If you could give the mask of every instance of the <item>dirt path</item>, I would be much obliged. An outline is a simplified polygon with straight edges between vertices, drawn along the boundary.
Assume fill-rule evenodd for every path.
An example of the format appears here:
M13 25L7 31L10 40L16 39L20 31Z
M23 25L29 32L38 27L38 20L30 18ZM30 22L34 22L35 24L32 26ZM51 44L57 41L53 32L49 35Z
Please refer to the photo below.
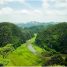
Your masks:
M31 43L30 45L29 43L28 48L32 53L36 54L36 51L33 47Z

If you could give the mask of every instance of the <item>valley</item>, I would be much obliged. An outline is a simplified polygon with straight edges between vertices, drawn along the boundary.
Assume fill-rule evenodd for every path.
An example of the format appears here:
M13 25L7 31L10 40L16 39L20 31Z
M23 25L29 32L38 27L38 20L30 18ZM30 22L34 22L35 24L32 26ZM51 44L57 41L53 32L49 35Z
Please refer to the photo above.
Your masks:
M3 22L5 23L0 23L0 66L5 66L3 67L8 66L6 67L10 66L14 66L12 67L19 66L37 66L41 67L46 66L66 66L67 62L67 32L66 27L67 29L67 23L51 24L53 25L49 24L46 24L48 25L42 24L40 27L40 23L38 26L38 23L35 25L28 28L25 27L25 28L20 27L17 25L10 23L9 23Z
M42 51L43 53L43 51L44 50L39 47L35 45L33 45L33 44L35 40L35 37L37 36L33 37L33 38L29 40L21 46L19 47L15 50L8 54L7 57L3 58L4 57L0 58L0 61L2 58L1 64L3 62L4 63L5 61L6 65L7 66L33 66L31 65L37 66L41 66L41 61L42 61L40 57L39 58L39 53L40 55Z
M0 67L66 67L67 65L67 0L0 0Z

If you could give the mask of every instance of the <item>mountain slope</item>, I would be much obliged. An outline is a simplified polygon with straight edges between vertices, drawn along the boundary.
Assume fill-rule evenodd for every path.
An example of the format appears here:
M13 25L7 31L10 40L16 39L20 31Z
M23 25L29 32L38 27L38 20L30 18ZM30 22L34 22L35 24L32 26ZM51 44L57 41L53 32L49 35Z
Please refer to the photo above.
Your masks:
M31 38L31 36L32 38L34 34L30 31L26 30L23 29L22 31L19 27L12 23L4 22L2 23L0 23L0 47L3 47L10 43L11 44L13 44L13 47L18 48L16 47L21 46L19 45L26 42L26 40L27 40Z
M42 22L30 21L32 22L23 23L15 24L18 26L22 28L28 28L36 26L34 27L39 26L42 25L40 26L44 26L47 27L45 26L56 24L54 22L50 23L51 22L46 23Z
M66 31L67 27L67 23L63 22L64 23L59 23L55 25L54 24L51 28L47 28L49 29L43 31L39 33L38 34L36 38L36 45L37 43L39 47L40 46L44 48L45 44L46 43L49 48L54 49L58 52L60 52L64 54L67 54L67 29Z
M32 44L35 41L35 37L29 40L24 44L16 49L16 50L9 54L6 59L8 60L7 66L38 66L38 65L41 65L41 62L42 61L40 57L39 54L41 54L41 53L43 50L39 47ZM36 51L36 53L34 53L30 50L31 49L31 47ZM30 45L31 47L28 47ZM38 54L37 54L38 53Z

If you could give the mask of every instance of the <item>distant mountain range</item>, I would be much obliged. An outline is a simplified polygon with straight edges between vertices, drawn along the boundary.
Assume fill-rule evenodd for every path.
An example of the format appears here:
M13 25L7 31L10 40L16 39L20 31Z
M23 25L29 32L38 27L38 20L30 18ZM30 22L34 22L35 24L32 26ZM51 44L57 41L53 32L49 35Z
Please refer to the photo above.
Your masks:
M56 24L53 22L46 23L42 22L31 21L31 22L26 23L22 23L16 24L20 27L25 28L29 28L35 26L45 25L46 27L47 25Z

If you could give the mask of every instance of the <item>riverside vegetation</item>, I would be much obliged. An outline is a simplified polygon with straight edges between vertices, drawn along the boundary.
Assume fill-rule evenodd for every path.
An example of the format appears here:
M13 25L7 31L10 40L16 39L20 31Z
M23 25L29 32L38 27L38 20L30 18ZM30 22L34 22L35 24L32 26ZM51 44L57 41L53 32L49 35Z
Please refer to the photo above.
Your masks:
M45 66L67 66L67 23L63 22L64 23L53 24L49 24L45 25L45 24L30 26L32 27L23 27L23 24L21 27L17 25L11 23L5 22L1 23L0 24L0 66L42 66L40 67Z

